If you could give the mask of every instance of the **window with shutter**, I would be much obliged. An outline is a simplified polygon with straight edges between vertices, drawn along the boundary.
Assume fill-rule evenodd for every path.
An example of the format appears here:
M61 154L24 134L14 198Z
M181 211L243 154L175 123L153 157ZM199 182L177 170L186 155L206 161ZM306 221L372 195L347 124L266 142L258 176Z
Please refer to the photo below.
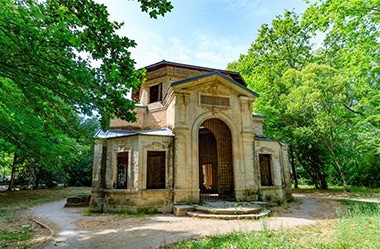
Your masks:
M147 154L147 181L146 188L149 189L161 189L165 188L165 182L166 176L165 178L166 166L165 167L166 162L165 157L166 153L163 151L148 151Z

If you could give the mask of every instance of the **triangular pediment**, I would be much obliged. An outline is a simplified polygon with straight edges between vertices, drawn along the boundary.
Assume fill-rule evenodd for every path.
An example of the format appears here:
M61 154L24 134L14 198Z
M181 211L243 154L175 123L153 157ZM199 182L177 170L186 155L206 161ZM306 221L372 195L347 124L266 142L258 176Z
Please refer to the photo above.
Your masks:
M198 90L208 94L217 95L229 93L235 95L240 96L244 96L254 98L258 97L258 94L249 89L237 82L223 74L219 72L213 72L193 77L183 80L171 83L171 87L174 89L181 89L190 91L193 90Z

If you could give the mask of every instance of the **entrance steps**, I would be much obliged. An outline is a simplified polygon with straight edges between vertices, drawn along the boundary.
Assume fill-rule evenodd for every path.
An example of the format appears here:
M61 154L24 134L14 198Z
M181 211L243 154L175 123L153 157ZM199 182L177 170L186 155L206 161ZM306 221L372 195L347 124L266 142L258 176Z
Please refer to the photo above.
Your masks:
M262 206L267 204L262 202L251 203L245 202L232 202L218 201L216 202L210 202L203 205L174 205L173 210L174 214L178 216L183 216L187 215L191 217L201 218L216 219L223 219L227 220L236 219L256 219L267 216L271 211L262 207Z

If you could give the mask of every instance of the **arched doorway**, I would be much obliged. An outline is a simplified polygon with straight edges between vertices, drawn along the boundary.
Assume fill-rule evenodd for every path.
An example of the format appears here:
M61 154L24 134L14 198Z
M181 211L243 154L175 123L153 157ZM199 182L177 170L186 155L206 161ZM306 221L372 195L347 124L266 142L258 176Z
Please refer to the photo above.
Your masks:
M228 127L224 122L216 118L212 118L203 122L199 129L199 175L199 185L201 196L201 201L229 197L234 197L234 182L232 156L232 141L230 129ZM207 198L211 196L213 198Z

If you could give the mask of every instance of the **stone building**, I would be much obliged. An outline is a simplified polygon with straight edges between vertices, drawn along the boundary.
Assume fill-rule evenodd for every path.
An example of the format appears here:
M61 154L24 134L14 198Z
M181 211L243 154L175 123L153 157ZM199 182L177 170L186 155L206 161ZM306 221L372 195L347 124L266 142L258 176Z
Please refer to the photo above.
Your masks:
M164 212L170 212L174 204L197 203L211 196L222 199L226 198L241 201L257 200L286 201L291 197L290 173L288 159L287 144L263 136L264 115L252 114L252 104L259 95L249 90L240 73L164 61L146 67L146 81L141 85L136 108L137 122L131 123L117 119L111 120L110 128L107 132L100 131L96 134L91 207L95 210L105 210L122 209L139 210L154 209Z

